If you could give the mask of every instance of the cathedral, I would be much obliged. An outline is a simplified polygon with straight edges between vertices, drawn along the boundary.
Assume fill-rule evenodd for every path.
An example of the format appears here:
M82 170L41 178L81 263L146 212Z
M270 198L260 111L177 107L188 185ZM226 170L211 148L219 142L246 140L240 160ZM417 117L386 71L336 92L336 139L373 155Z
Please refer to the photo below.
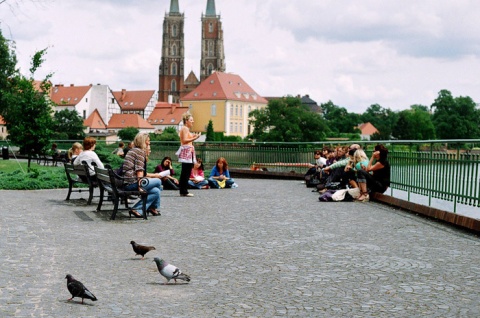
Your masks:
M184 60L185 56L184 41L184 14L180 13L179 4L179 0L171 0L169 12L165 16L163 24L163 31L161 60L159 68L159 82L158 101L176 103L182 98L192 91L205 79L215 71L224 72L226 68L225 61L223 38L223 30L220 15L216 15L215 0L207 0L206 12L201 17L201 48L200 71L200 81L192 70L186 79L184 76Z

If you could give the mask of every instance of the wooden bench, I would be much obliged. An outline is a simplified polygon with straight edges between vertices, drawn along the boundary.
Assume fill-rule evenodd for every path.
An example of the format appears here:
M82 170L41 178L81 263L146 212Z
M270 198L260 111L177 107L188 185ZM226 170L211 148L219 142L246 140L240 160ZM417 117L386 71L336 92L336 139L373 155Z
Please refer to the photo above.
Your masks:
M83 184L88 185L89 197L86 204L90 205L92 201L93 197L94 190L99 184L92 179L89 173L89 169L86 162L83 162L82 165L76 165L65 163L64 165L67 178L69 184L69 188L66 200L70 200L71 192L78 192L80 193L86 189L78 188L74 189L74 185Z
M96 166L94 167L100 190L100 199L97 207L97 211L101 211L106 191L111 198L114 206L111 219L114 220L118 211L121 210L130 210L128 203L128 198L131 196L136 196L141 198L143 202L143 211L145 211L143 217L146 221L148 212L146 208L147 196L147 192L143 191L128 191L123 188L124 178L116 174L112 168L108 164L103 169ZM125 208L119 209L119 204L123 201L125 204Z

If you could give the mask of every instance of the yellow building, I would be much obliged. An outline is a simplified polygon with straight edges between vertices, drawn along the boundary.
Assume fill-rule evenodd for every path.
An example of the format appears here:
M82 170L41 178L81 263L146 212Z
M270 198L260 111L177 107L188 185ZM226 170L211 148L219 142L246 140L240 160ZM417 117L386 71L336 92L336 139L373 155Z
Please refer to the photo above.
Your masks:
M198 87L180 100L183 107L188 106L190 112L193 116L195 121L192 131L199 132L206 132L209 121L212 120L213 126L215 132L223 132L227 136L239 136L243 138L252 132L254 128L249 125L249 119L248 114L253 110L266 108L268 101L256 93L239 75L228 73L218 72L214 72L209 77L202 81Z

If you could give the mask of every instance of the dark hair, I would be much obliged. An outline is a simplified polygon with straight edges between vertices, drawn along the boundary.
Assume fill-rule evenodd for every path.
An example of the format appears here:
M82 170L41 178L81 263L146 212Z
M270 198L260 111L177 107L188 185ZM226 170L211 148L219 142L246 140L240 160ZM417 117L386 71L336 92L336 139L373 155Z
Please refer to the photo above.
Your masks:
M321 155L321 151L319 150L315 150L314 153L314 155Z
M374 149L375 151L379 151L380 155L379 161L383 161L387 159L388 154L388 150L385 146L381 144L377 144Z
M225 158L223 157L219 157L221 158L218 158L215 165L216 165L218 169L218 163L221 162L223 163L223 171L229 170L228 169L228 164Z
M83 146L84 150L90 150L96 143L96 139L92 137L86 137L83 142Z
M167 156L163 158L161 162L161 166L164 167L166 166L164 164L166 160L170 160L170 163L172 163L172 159L169 157Z
M204 170L203 160L199 157L196 158L197 163L200 163L200 168L199 166L200 170L204 171L202 170Z

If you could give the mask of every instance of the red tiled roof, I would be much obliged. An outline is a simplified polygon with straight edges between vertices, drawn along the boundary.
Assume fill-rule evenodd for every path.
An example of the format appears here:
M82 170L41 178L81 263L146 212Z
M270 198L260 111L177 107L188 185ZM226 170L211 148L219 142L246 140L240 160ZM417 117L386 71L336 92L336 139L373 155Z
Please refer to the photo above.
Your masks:
M187 112L189 108L187 107L182 107L178 104L171 104L164 102L157 102L156 107L150 115L147 120L151 125L177 125L181 122L183 113Z
M140 129L153 129L155 128L137 114L113 114L108 124L108 129L123 129L127 127L134 127Z
M155 92L154 90L140 91L128 91L123 89L122 91L112 92L115 98L123 111L130 110L145 110L145 109Z
M259 95L238 75L230 73L214 72L210 76L200 83L200 85L194 90L181 99L182 101L209 100L233 100L257 103L261 103L268 104L267 100Z
M91 88L92 85L86 86L76 86L70 85L72 86L55 85L52 89L51 96L51 100L59 106L74 106L79 103Z
M90 115L87 119L84 120L84 126L90 127L90 129L94 129L96 130L100 129L102 130L106 129L106 125L102 118L97 109L95 109Z
M373 135L374 133L378 133L378 130L369 122L361 124L357 127L360 129L362 135Z

